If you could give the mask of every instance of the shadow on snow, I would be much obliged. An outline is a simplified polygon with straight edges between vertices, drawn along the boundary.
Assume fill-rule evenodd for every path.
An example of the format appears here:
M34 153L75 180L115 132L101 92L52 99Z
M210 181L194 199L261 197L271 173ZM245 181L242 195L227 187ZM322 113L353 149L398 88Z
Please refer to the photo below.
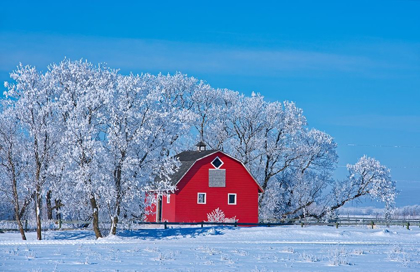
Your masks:
M188 237L193 238L198 236L215 235L219 235L223 234L223 230L232 229L232 227L225 227L215 227L193 228L179 228L157 229L124 230L118 231L116 236L123 239L140 239L145 240L156 239L158 240L172 237L173 239L184 237ZM61 231L47 232L44 236L46 240L94 240L95 238L94 232L91 230L78 230L76 231ZM105 234L103 238L106 238ZM104 231L103 233L108 233Z
M161 239L171 237L191 237L211 235L218 235L223 234L222 231L224 229L230 229L230 227L206 227L202 228L179 228L157 229L153 229L129 230L125 230L117 232L117 236L126 238L149 239Z

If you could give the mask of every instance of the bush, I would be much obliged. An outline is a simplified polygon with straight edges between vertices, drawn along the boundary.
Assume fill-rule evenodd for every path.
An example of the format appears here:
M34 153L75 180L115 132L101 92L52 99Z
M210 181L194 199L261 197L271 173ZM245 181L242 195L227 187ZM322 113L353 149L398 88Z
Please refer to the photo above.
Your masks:
M238 221L236 218L236 216L231 218L226 218L224 212L218 208L207 214L207 222L211 222L226 223L234 223Z

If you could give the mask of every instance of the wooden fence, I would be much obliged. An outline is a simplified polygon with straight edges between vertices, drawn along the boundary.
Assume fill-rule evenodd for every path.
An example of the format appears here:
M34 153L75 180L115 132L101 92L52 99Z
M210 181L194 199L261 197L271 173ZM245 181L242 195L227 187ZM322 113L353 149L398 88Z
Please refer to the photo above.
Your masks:
M117 228L124 230L137 230L147 228L159 227L165 229L172 227L192 227L219 226L242 227L240 226L253 227L271 227L293 225L300 225L301 227L312 226L331 226L337 228L341 226L365 226L373 228L376 226L401 226L408 229L411 227L420 227L420 219L397 219L387 220L379 218L358 217L339 218L325 222L309 220L298 220L283 222L262 222L258 223L234 222L187 222L146 222L133 220L120 222ZM42 222L42 231L51 230L82 230L91 229L91 222L81 221L50 220ZM0 220L0 231L14 231L18 230L16 222L12 221ZM35 222L23 220L25 231L34 231L36 228ZM111 222L100 222L100 229L109 229Z

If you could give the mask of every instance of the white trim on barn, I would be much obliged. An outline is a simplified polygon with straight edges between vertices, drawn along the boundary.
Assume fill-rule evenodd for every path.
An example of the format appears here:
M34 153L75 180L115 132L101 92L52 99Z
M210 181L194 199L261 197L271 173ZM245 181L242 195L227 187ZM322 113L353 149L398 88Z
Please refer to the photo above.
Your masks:
M218 169L225 163L217 156L211 163L214 168L215 166L215 169ZM220 163L219 166L216 166L215 163L216 162L218 161Z
M228 205L237 205L237 194L235 193L229 193L228 196ZM234 196L234 202L230 202L231 198L229 197Z
M206 204L206 193L202 192L198 192L197 195L197 204ZM200 198L200 195L203 195L203 199ZM200 202L201 199L203 202Z

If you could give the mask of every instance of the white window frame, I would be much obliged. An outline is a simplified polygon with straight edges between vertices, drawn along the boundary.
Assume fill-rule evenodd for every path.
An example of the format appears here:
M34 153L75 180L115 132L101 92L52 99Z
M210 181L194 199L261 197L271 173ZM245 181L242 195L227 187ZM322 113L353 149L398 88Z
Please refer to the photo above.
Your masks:
M206 193L200 192L198 192L197 195L197 204L206 204ZM202 194L204 195L204 202L199 202L200 198L201 193Z
M211 165L216 169L220 169L221 165L222 167L224 163L218 156L211 161ZM214 159L215 160L218 159L220 160L222 164L218 167L216 167L213 163Z
M229 193L228 196L228 205L237 205L237 194L235 193ZM230 196L233 195L235 196L235 202L234 203L230 203Z
M171 195L169 194L165 197L167 197L167 199L166 203L169 204L170 204L170 199Z

